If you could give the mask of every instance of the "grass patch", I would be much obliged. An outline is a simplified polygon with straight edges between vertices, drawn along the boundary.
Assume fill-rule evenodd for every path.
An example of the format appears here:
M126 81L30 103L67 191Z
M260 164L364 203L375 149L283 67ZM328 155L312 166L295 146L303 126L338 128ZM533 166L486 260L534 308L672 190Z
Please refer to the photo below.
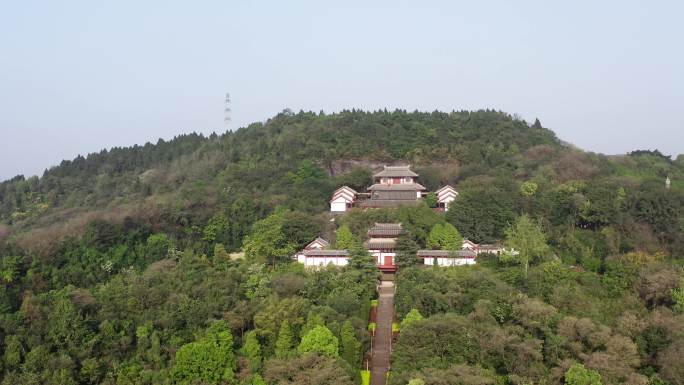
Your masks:
M362 370L361 372L360 370L361 385L369 385L370 383L370 371L366 370Z
M372 322L368 324L368 330L372 332L374 332L376 329L376 323L374 322Z

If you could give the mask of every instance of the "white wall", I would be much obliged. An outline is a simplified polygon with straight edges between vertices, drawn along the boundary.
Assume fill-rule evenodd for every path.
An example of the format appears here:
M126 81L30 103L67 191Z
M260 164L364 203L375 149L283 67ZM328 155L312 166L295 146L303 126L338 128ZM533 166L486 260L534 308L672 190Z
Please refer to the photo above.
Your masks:
M347 203L343 201L344 202L332 202L331 205L331 212L345 212L347 209Z
M369 252L374 258L376 265L384 265L384 260L386 255L392 257L392 262L393 266L396 263L395 260L396 253L392 252L381 252L377 250L369 250Z
M438 266L443 267L450 266L471 265L476 264L475 258L436 258ZM424 260L424 264L430 266L434 265L434 258L426 257Z
M346 266L348 262L348 258L344 257L307 257L302 254L298 254L298 261L303 264L308 268L313 268L324 267L331 263L336 266Z

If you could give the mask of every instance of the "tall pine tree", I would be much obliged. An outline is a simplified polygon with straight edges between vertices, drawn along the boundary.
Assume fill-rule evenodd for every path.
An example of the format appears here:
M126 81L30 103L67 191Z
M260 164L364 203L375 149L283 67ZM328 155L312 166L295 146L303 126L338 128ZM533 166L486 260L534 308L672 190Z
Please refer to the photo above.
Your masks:
M398 238L396 244L396 251L395 264L400 267L410 266L415 265L419 263L417 256L417 251L419 250L419 246L413 238L413 236L408 232L404 231Z
M275 353L276 357L282 359L292 357L294 354L295 343L294 342L294 334L289 322L286 318L281 324L275 346Z
M354 368L360 367L361 361L361 344L358 340L353 326L349 320L348 320L343 323L341 331L341 344L340 348L341 352L341 357L346 361Z

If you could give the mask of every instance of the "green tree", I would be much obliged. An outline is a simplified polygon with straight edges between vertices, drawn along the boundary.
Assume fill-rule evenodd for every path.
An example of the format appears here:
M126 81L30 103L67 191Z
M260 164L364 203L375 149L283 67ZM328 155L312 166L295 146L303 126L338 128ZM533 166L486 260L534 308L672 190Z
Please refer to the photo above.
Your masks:
M520 189L521 195L526 198L530 198L536 194L538 187L539 186L535 183L530 181L526 181L521 184Z
M335 245L336 249L351 250L358 242L353 235L347 225L341 225L336 231L336 241Z
M264 377L270 384L283 385L352 385L356 383L349 376L349 370L346 370L339 360L316 354L304 354L303 356L285 360L278 359L270 360L267 364L264 371Z
M256 373L251 378L248 384L249 385L268 385L266 381L264 380L260 374Z
M253 372L256 372L260 370L262 362L262 358L261 347L257 334L256 330L252 330L245 334L243 346L241 350L242 355L249 361L250 367Z
M338 340L328 328L322 325L318 325L304 335L299 345L297 350L301 353L315 352L321 355L334 358L339 356L339 344Z
M416 322L423 320L424 318L421 314L417 309L413 308L408 312L404 318L401 323L401 328L403 329L407 327Z
M463 239L460 233L456 228L456 227L449 223L438 223L433 227L428 236L427 243L427 247L430 249L434 249L454 251L462 249Z
M515 190L489 186L476 186L460 191L458 199L451 203L446 215L446 220L460 230L464 237L476 242L494 242L502 238L505 228L515 220L517 208L515 198L517 194Z
M349 249L350 256L348 264L350 268L362 270L376 270L375 263L372 255L360 244L354 244L350 250Z
M417 256L417 252L419 249L419 245L415 241L410 233L406 231L401 233L396 242L396 248L395 265L402 267L416 265L420 262Z
M461 250L463 246L463 238L458 230L450 223L443 224L443 236L440 245L442 250L447 250L452 251Z
M593 370L586 369L583 364L575 363L565 372L565 385L602 385L601 376L597 371Z
M284 234L289 243L293 245L296 250L300 250L310 242L319 232L313 217L310 215L300 211L287 211L285 214L282 229Z
M177 384L192 384L198 381L203 381L210 384L218 384L224 381L233 381L236 365L233 349L233 338L227 324L223 320L213 324L209 329L206 336L197 341L183 345L176 353L175 362L170 375Z
M3 256L0 260L0 280L6 284L12 283L17 277L22 258L18 256Z
M230 261L230 255L226 250L223 244L219 243L216 243L214 247L213 257L212 261L215 266L216 266L222 263Z
M202 234L202 240L207 243L215 243L213 242L225 243L229 241L230 228L228 219L226 217L223 213L217 213L212 217L204 228Z
M264 219L256 222L252 228L251 234L245 238L243 247L246 257L254 261L263 262L270 262L274 265L279 261L284 261L297 250L296 244L290 242L283 230L285 222L285 210L279 209Z
M172 247L172 242L166 234L160 233L158 234L153 234L149 236L146 242L145 252L146 254L146 259L152 261L156 261L165 258L167 255L170 247Z
M437 195L433 192L429 192L431 193L428 193L425 199L425 201L428 206L428 207L433 208L437 207L438 200Z
M546 237L540 225L531 219L526 215L522 215L517 220L513 226L506 230L506 246L511 248L511 252L504 256L504 259L512 260L522 265L524 269L525 278L527 276L530 262L534 259L540 257L548 250L548 246L546 242Z
M289 321L286 319L281 322L281 323L278 335L275 346L275 356L278 358L287 358L292 356L294 351L295 345L294 338L294 334L290 325Z
M354 368L358 368L361 363L361 344L357 338L355 329L349 320L347 320L343 323L340 335L340 343L341 357L346 361Z
M4 343L4 357L5 368L9 370L17 370L21 362L24 350L20 340L16 335L10 335L6 337Z
M427 249L440 249L445 239L445 233L444 224L439 223L434 225L431 230L427 238Z

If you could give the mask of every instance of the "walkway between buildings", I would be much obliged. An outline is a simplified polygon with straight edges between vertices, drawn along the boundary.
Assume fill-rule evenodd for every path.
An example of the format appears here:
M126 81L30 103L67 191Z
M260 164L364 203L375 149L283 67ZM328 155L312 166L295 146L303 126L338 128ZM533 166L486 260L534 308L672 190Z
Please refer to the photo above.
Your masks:
M390 281L383 281L379 289L379 298L377 310L375 335L373 338L373 353L371 361L371 385L385 385L388 371L390 366L390 357L392 346L392 324L394 316L394 283Z

